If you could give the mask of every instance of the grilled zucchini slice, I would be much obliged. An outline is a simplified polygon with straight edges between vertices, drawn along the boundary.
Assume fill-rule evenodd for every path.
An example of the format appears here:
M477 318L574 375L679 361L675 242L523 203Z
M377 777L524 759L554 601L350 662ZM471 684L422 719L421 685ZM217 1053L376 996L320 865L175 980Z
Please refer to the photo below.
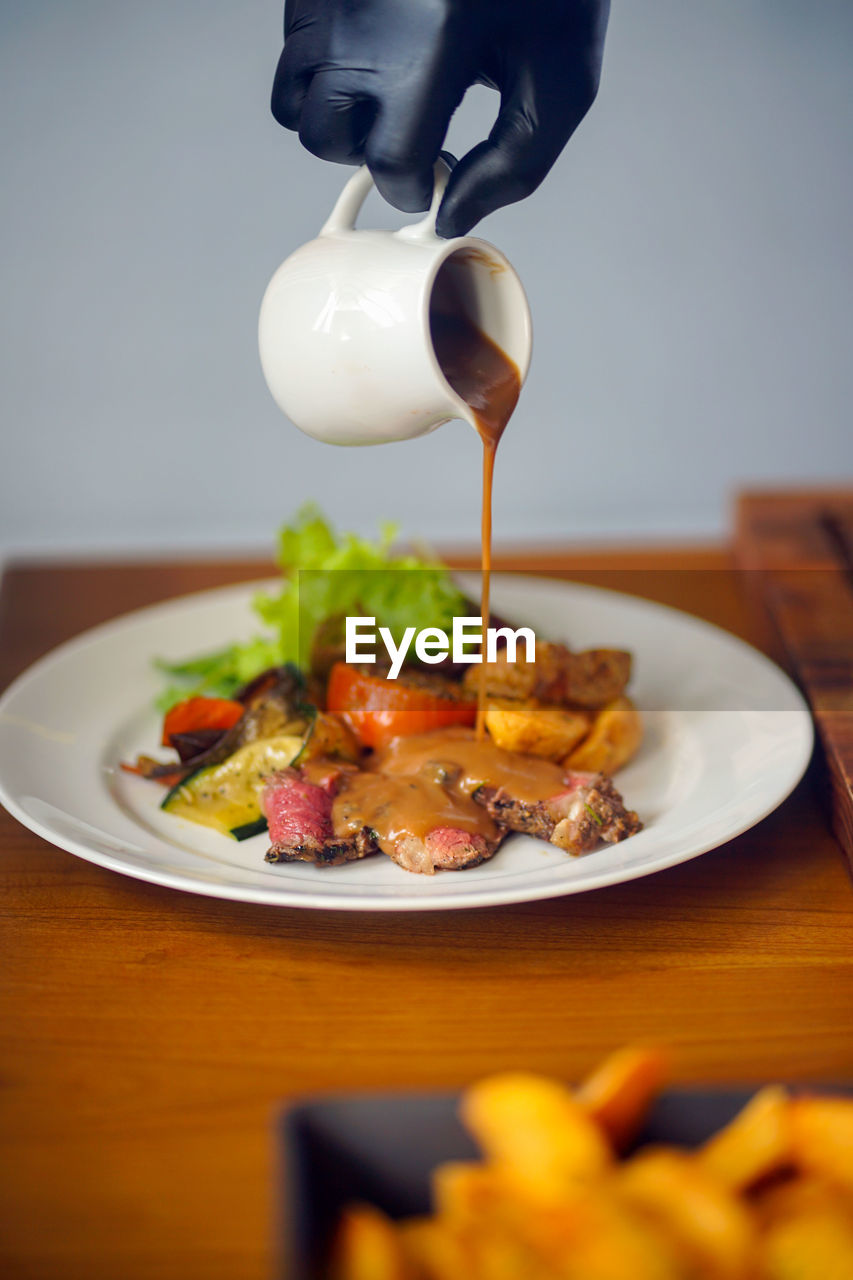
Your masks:
M262 831L265 825L260 804L261 795L267 779L278 770L290 766L303 748L305 736L282 735L248 743L221 762L198 770L173 787L163 800L161 807L172 814L209 827L240 840Z

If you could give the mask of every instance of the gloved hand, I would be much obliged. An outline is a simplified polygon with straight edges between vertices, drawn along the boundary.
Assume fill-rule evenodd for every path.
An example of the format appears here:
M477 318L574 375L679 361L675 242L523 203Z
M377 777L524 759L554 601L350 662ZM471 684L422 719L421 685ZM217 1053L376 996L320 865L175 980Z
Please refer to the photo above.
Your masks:
M285 0L285 46L277 68L272 97L272 113L283 126L297 131L305 148L323 159L352 164L367 162L380 194L401 211L422 211L430 205L434 167L452 115L470 84L482 82L500 90L501 109L489 137L463 156L451 174L438 216L437 233L446 237L465 234L488 212L529 195L541 182L592 103L597 92L610 0Z

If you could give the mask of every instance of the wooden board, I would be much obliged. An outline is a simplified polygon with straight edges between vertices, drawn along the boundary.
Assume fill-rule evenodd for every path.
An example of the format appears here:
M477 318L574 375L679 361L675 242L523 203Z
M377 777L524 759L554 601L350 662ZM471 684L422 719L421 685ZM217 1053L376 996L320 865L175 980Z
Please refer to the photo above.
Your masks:
M741 570L755 576L755 598L761 599L776 627L790 667L809 700L818 730L829 777L834 830L853 867L853 491L744 493L737 503L736 552Z

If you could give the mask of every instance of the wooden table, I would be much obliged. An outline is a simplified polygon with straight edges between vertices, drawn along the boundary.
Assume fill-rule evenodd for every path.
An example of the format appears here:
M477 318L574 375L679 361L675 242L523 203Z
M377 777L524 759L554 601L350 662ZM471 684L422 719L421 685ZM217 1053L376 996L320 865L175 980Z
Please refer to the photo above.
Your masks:
M388 1087L456 1087L492 1069L521 1066L573 1079L614 1046L630 1041L660 1041L670 1046L679 1081L838 1080L853 1066L853 895L847 869L828 828L817 766L787 802L754 830L716 851L656 876L585 895L500 909L407 915L304 912L217 901L127 879L58 851L0 813L4 953L2 1014L3 1156L0 1256L3 1276L39 1280L255 1280L272 1272L276 1186L272 1122L285 1100L309 1093ZM6 679L77 631L134 607L191 590L267 574L264 564L198 564L22 567L8 570L0 597L0 652ZM773 650L760 615L740 591L725 550L503 556L501 564L595 581L680 605Z

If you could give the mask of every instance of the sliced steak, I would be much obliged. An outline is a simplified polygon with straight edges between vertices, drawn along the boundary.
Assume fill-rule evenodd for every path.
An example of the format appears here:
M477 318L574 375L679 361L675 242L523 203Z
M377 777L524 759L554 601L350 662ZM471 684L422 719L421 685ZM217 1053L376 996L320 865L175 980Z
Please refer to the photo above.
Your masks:
M332 821L333 796L342 774L331 768L320 783L309 781L291 769L275 774L262 795L262 808L267 819L272 843L264 859L270 863L301 861L326 867L360 859L379 850L372 833L365 829L345 838L335 837Z
M371 833L379 849L404 869L413 873L430 875L439 870L457 870L476 865L493 855L505 831L468 796L445 784L438 775L425 776L397 775L377 770L366 770L343 778L333 805L332 826L337 838L349 838L364 830Z
M366 829L354 838L342 839L332 836L320 841L307 836L302 842L273 842L265 855L265 860L270 863L293 862L306 862L321 867L337 866L363 858L380 851L371 833Z
M340 865L382 851L406 871L431 875L437 870L458 870L474 866L492 856L504 834L503 829L489 824L494 836L487 836L448 826L437 827L421 838L411 833L395 834L394 838L381 839L370 825L349 823L349 831L336 833L333 818L334 796L341 789L341 814L348 813L347 786L352 783L353 773L332 763L317 761L310 764L312 781L296 769L283 770L271 780L262 797L262 807L267 818L272 843L265 857L271 863L301 861L324 867ZM375 775L371 780L374 785L380 781Z
M607 776L575 773L567 778L567 788L546 800L530 803L515 799L505 787L481 786L473 796L497 822L512 830L526 833L548 841L576 856L591 851L599 842L616 843L641 830L643 826L636 813L625 808L622 797Z
M462 870L476 866L493 856L503 837L503 830L494 840L477 833L472 833L450 827L439 827L434 829L422 840L413 835L408 834L398 839L393 846L384 850L398 865L411 872L431 875L437 870Z

